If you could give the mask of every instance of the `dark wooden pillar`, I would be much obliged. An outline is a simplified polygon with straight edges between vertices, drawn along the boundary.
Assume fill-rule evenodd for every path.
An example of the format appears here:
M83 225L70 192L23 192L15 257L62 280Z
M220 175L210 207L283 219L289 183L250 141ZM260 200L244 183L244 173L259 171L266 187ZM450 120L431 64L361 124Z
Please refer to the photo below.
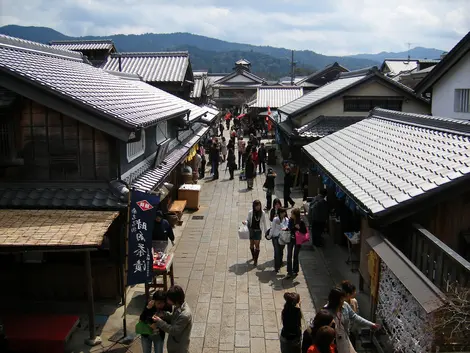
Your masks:
M85 251L84 259L85 263L86 286L87 288L88 311L89 327L89 338L84 341L88 345L93 346L97 345L101 343L101 337L96 336L95 325L95 312L94 303L93 286L93 282L91 266L91 260L90 251Z

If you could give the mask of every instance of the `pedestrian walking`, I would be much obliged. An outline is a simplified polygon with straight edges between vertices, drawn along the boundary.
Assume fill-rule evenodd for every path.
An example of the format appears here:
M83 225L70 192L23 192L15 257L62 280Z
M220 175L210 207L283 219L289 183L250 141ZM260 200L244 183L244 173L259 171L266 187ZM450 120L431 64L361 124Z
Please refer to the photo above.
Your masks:
M200 174L200 179L203 179L205 176L206 160L205 148L201 145L199 149L200 151L201 157Z
M138 324L136 326L136 333L141 335L142 353L152 353L152 345L154 348L154 353L163 353L164 349L165 332L157 328L152 318L155 315L163 315L165 311L171 313L172 307L166 303L166 292L159 290L153 294L152 298L141 313Z
M162 317L154 314L153 319L157 327L158 328L169 334L167 342L167 353L189 353L190 339L193 321L191 310L185 300L185 294L182 288L175 284L174 286L170 287L167 293L167 303L174 308L173 313L166 312Z
M221 141L221 146L222 162L225 162L226 160L228 151L227 144L226 140L224 136L222 136Z
M241 139L244 137L244 132L242 127L240 125L237 130L237 136L240 140Z
M200 175L200 169L202 161L202 158L200 154L201 153L200 150L197 150L196 154L193 159L193 164L192 168L193 172L193 181L196 185L197 184L199 175Z
M221 120L219 124L220 136L223 136L224 126L224 124L222 122Z
M292 208L293 206L294 208L295 203L291 197L291 189L293 186L293 179L290 168L286 166L285 170L284 181L283 193L284 199L284 208L288 208L290 202Z
M232 125L232 130L230 134L230 140L233 144L234 146L236 141L237 135L237 134L234 127Z
M283 208L279 208L277 211L278 213L273 219L271 223L270 234L272 236L272 240L274 252L274 270L277 274L282 266L282 262L285 245L281 245L279 241L279 236L282 231L288 230L289 222L287 215L287 210Z
M228 166L230 176L230 180L233 180L234 178L234 172L236 168L236 160L234 150L235 149L231 148L228 151L227 164L227 168Z
M226 126L226 128L229 132L230 130L231 114L229 113L228 112L225 118Z
M289 229L291 233L291 239L287 246L287 274L286 278L289 278L297 276L299 271L299 253L302 245L297 245L296 240L296 232L307 233L307 228L304 222L301 218L299 209L296 208L291 211L291 216L289 220Z
M322 235L326 227L327 221L328 223L329 213L328 204L326 200L327 192L325 189L322 189L316 197L312 201L309 206L308 215L308 219L311 231L312 243L317 247L321 247L324 245Z
M256 167L259 163L258 154L257 148L253 146L251 150L252 156L253 161L255 165L255 173L256 171Z
M265 188L266 194L266 205L265 210L270 210L272 205L272 196L274 192L275 186L275 179L277 175L276 174L272 168L269 168L266 177L265 183L263 185L264 190Z
M302 313L300 307L300 295L295 292L286 292L284 295L285 304L281 314L282 326L280 337L280 343L281 353L301 353L301 327Z
M262 209L261 201L255 200L252 205L252 209L248 213L247 220L242 223L246 224L248 228L250 233L249 237L250 241L250 249L254 266L257 266L260 249L260 243L262 235L266 233L266 220L265 215Z
M350 306L350 305L345 302L347 295L341 288L335 288L330 291L328 298L328 304L324 307L334 316L335 326L336 346L338 353L357 353L350 341L349 336L349 329L351 324L355 324L362 327L368 327L374 330L380 329L380 325L376 324L365 319L355 313Z
M244 162L243 157L245 154L246 148L246 144L242 137L240 137L238 141L238 165L240 169L243 168L244 163L241 162Z
M270 211L270 216L269 220L272 222L275 217L278 216L279 212L279 209L282 208L282 204L280 199L279 198L275 198L273 202L272 208Z
M261 144L262 134L262 132L260 128L259 128L257 129L256 130L256 138L259 146Z
M264 143L261 143L260 147L258 151L259 167L259 173L265 173L266 171L266 166L267 152Z
M316 336L320 328L324 326L328 326L334 329L334 318L332 314L325 309L321 309L315 316L311 321L306 329L303 333L302 342L302 353L312 352L309 350L316 340ZM332 353L334 353L334 345L330 345L333 349ZM326 349L325 353L330 353L330 351ZM330 342L332 343L334 339L334 330L333 332L333 340ZM319 352L322 353L322 351Z
M335 336L335 329L329 326L321 326L317 332L315 338L315 342L307 351L307 353L336 353L336 348L334 344Z
M219 172L218 167L219 169L220 150L217 143L214 143L211 148L211 153L210 151L211 156L212 166L213 180L217 180L219 177Z
M245 175L247 183L247 189L249 190L253 189L253 180L255 176L256 170L256 166L252 159L252 155L248 154L247 160L245 166Z

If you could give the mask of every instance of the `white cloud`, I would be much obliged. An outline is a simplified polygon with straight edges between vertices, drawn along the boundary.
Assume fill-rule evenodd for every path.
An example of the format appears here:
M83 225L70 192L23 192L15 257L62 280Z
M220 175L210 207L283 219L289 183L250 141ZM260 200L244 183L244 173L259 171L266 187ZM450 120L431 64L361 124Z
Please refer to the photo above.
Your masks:
M31 25L51 27L65 34L72 35L107 35L120 33L127 34L183 32L189 32L214 37L225 40L261 45L278 46L295 49L308 49L324 54L344 55L362 52L395 51L405 50L409 41L415 46L431 47L448 50L470 30L470 0L389 0L385 2L380 0L332 0L328 1L286 0L240 0L235 2L227 0L201 0L197 2L186 0L81 0L0 0L0 25L10 24Z

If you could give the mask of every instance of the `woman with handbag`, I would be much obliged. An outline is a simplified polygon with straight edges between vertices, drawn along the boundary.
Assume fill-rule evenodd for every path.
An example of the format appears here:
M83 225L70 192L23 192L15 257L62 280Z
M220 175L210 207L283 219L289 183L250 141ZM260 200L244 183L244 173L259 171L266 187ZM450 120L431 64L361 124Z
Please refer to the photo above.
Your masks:
M285 245L281 245L279 241L279 237L282 231L288 230L288 226L289 220L287 217L287 211L281 207L278 211L278 215L272 220L270 231L271 236L274 249L274 269L277 274L282 266L282 259Z
M261 202L258 200L253 201L252 210L249 211L247 220L242 223L247 225L250 233L250 250L252 255L252 259L254 263L254 266L257 266L260 249L260 242L262 235L266 233L266 220L265 215L262 209Z
M287 272L286 279L294 277L298 275L299 269L299 253L301 248L301 244L298 245L296 241L296 232L299 232L303 234L307 234L307 228L304 222L301 218L299 208L294 208L291 212L291 217L289 220L289 228L291 237L290 241L287 245Z

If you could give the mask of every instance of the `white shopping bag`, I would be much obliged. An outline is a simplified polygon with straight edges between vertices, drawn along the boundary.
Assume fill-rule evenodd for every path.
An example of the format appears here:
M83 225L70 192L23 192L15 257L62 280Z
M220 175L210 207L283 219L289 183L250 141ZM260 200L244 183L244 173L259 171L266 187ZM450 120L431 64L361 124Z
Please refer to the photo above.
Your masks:
M241 224L239 227L238 231L239 239L243 239L245 240L249 239L249 230L247 225L245 224Z

